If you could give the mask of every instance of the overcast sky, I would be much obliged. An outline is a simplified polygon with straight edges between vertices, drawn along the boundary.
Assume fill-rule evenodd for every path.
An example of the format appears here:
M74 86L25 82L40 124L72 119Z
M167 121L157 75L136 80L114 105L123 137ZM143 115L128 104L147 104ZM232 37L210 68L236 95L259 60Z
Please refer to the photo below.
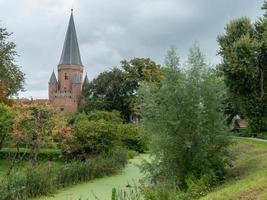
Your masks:
M90 81L101 72L112 67L119 66L119 62L124 59L130 59L136 57L149 57L162 65L166 51L172 44L176 47L183 62L189 49L197 40L209 63L217 63L221 60L216 54L218 47L216 40L218 34L223 33L225 25L231 20L243 16L249 16L253 21L262 15L261 6L264 0L0 0L0 26L6 27L13 34L10 39L17 44L17 51L20 56L16 59L26 76L26 92L20 94L20 97L47 98L48 81L53 70L57 68L62 49L71 9L74 8L74 17L82 61Z

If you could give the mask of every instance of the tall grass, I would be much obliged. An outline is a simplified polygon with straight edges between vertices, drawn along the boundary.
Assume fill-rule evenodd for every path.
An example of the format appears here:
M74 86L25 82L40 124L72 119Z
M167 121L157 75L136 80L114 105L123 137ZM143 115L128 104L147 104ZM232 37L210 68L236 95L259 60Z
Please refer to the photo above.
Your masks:
M25 200L33 197L50 194L54 192L58 189L64 187L69 186L81 182L92 180L92 179L114 174L119 170L126 164L127 160L127 155L124 151L119 151L107 156L84 161L71 162L64 165L58 165L51 163L47 163L46 165L42 165L33 169L26 169L20 170L3 179L0 184L0 200Z

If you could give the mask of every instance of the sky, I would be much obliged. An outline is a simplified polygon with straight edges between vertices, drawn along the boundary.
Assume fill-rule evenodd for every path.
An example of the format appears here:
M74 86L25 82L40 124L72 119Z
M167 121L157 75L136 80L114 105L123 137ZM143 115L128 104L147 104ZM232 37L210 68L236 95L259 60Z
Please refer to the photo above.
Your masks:
M125 59L129 60L135 57L148 57L160 64L164 63L164 59L167 49L171 46L175 46L182 62L185 61L189 49L197 41L206 57L208 63L215 64L220 62L220 58L217 54L218 46L216 39L219 34L223 34L225 25L234 19L244 16L249 16L254 22L262 15L261 6L264 0L0 0L0 25L14 34L8 39L16 43L16 50L19 55L16 61L26 75L25 92L20 92L19 97L32 98L48 98L48 81L53 70L57 70L69 19L72 7L74 11L74 18L84 70L88 75L90 81L105 70L120 66L120 61Z

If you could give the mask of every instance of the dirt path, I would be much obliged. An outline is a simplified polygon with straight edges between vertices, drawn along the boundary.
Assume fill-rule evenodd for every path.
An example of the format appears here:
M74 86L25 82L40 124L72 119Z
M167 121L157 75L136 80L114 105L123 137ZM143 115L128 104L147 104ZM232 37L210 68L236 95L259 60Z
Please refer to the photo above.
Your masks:
M111 196L112 188L116 188L125 189L128 184L131 185L138 184L138 180L142 177L142 175L137 165L141 162L142 159L146 159L149 155L141 155L129 161L129 162L123 171L119 174L111 177L107 177L94 180L87 183L80 184L64 189L58 191L57 193L50 197L44 197L33 199L36 200L79 200L80 197L83 200L96 200L95 195L101 200L110 200Z

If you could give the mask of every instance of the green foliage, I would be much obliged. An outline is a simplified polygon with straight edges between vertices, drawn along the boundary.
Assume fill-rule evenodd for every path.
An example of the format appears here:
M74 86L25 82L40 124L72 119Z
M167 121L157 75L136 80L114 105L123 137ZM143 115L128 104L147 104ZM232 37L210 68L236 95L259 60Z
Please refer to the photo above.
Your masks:
M142 153L146 151L147 149L148 138L143 134L141 134L138 128L135 124L122 124L117 127L117 129L121 140L127 149L136 151L137 152Z
M168 50L165 57L165 66L169 68L178 68L180 64L179 61L180 59L178 55L177 56L176 48L172 46L172 48L171 46L169 50L168 48Z
M132 159L137 156L138 156L139 153L133 150L128 150L128 155L127 153L128 159Z
M89 156L103 154L108 152L115 148L115 145L118 140L118 136L116 130L116 126L119 120L116 114L110 114L102 112L96 112L90 115L82 114L77 114L76 118L72 128L73 130L73 134L70 142L69 143L70 147L67 149L70 149L70 154L73 156L78 156L83 159ZM114 117L108 119L107 116Z
M160 184L155 186L145 187L141 188L141 192L143 195L145 200L173 200L180 199L179 197L178 199L178 194L177 189L170 186L168 185Z
M139 152L144 152L146 148L147 141L145 137L140 134L135 124L123 124L118 112L96 111L88 114L80 113L73 117L71 121L71 125L72 133L69 138L68 134L64 136L60 137L62 142L61 143L63 154L72 157L80 158L81 159L85 159L89 157L108 153L113 150L117 148L122 147Z
M249 18L245 17L232 21L225 27L225 33L218 37L218 42L220 46L219 54L223 57L223 61L218 67L222 73L225 82L228 88L229 97L226 109L226 113L231 115L242 114L248 118L250 127L255 133L267 129L266 123L267 103L266 92L267 78L267 42L266 38L267 34L267 23L266 12L263 17L258 20L253 24ZM264 2L262 9L266 10L266 2Z
M36 163L40 148L45 147L47 143L49 143L52 137L52 132L54 125L52 119L53 112L52 112L51 108L45 105L39 104L32 104L30 105L19 105L15 108L17 115L16 122L14 126L14 130L12 134L12 142L15 147L18 147L22 145L26 146L29 150L29 155L32 165L36 164Z
M83 96L83 100L84 104L79 108L87 113L92 111L99 110L104 110L108 111L117 110L121 112L124 117L129 116L129 105L127 101L127 97L128 87L125 81L126 75L122 70L115 68L111 70L103 72L95 79L84 87L82 92Z
M122 122L122 120L120 116L120 113L117 111L108 112L104 111L94 111L96 112L92 112L87 115L89 121L97 121L102 119L106 121L115 124L113 125L121 124Z
M66 163L63 165L57 165L50 163L33 168L22 170L18 170L2 180L0 184L0 200L26 200L30 198L43 195L47 195L53 193L57 189L97 178L113 174L117 172L125 165L127 161L127 157L126 152L120 150L112 153L103 158L99 157L99 158L87 160L83 162L74 162Z
M127 62L126 60L121 62L121 69L115 68L109 71L106 71L102 73L96 78L91 82L84 87L82 93L83 95L81 103L80 110L88 113L92 111L99 110L111 111L116 110L120 112L125 122L132 121L135 116L136 92L141 81L159 81L162 77L162 73L158 64L148 58L147 59L141 58L135 58Z
M14 122L15 118L15 114L9 107L5 105L0 103L0 150L2 149L4 142L8 135L10 134L12 126Z
M134 93L138 88L140 81L149 81L156 82L162 79L162 73L160 69L160 65L156 64L154 61L149 58L135 58L129 61L125 60L121 61L121 66L127 74L128 77L127 77L133 87L132 89Z
M183 189L190 187L186 181L189 176L193 176L200 180L203 175L213 175L218 180L224 178L225 166L229 160L228 153L229 138L227 136L224 124L224 117L221 112L222 109L221 104L224 93L224 86L221 79L217 78L215 69L211 69L206 66L204 57L198 47L194 47L190 51L187 64L188 70L183 71L173 67L164 69L165 77L159 85L151 83L144 83L139 91L140 99L140 104L141 126L146 133L150 133L152 141L151 149L151 153L153 157L152 162L147 164L144 169L151 173L150 179L155 182L161 181L176 185Z
M12 42L7 41L7 40L10 35L4 28L0 28L0 102L6 101L8 97L15 94L19 91L23 89L24 78L24 74L22 73L20 69L15 63L15 58L17 55L15 48L16 45Z
M142 196L141 192L140 192L138 187L135 184L134 187L131 187L131 186L126 190L122 190L118 189L118 190L114 188L112 189L112 193L111 200L143 200L144 198Z

